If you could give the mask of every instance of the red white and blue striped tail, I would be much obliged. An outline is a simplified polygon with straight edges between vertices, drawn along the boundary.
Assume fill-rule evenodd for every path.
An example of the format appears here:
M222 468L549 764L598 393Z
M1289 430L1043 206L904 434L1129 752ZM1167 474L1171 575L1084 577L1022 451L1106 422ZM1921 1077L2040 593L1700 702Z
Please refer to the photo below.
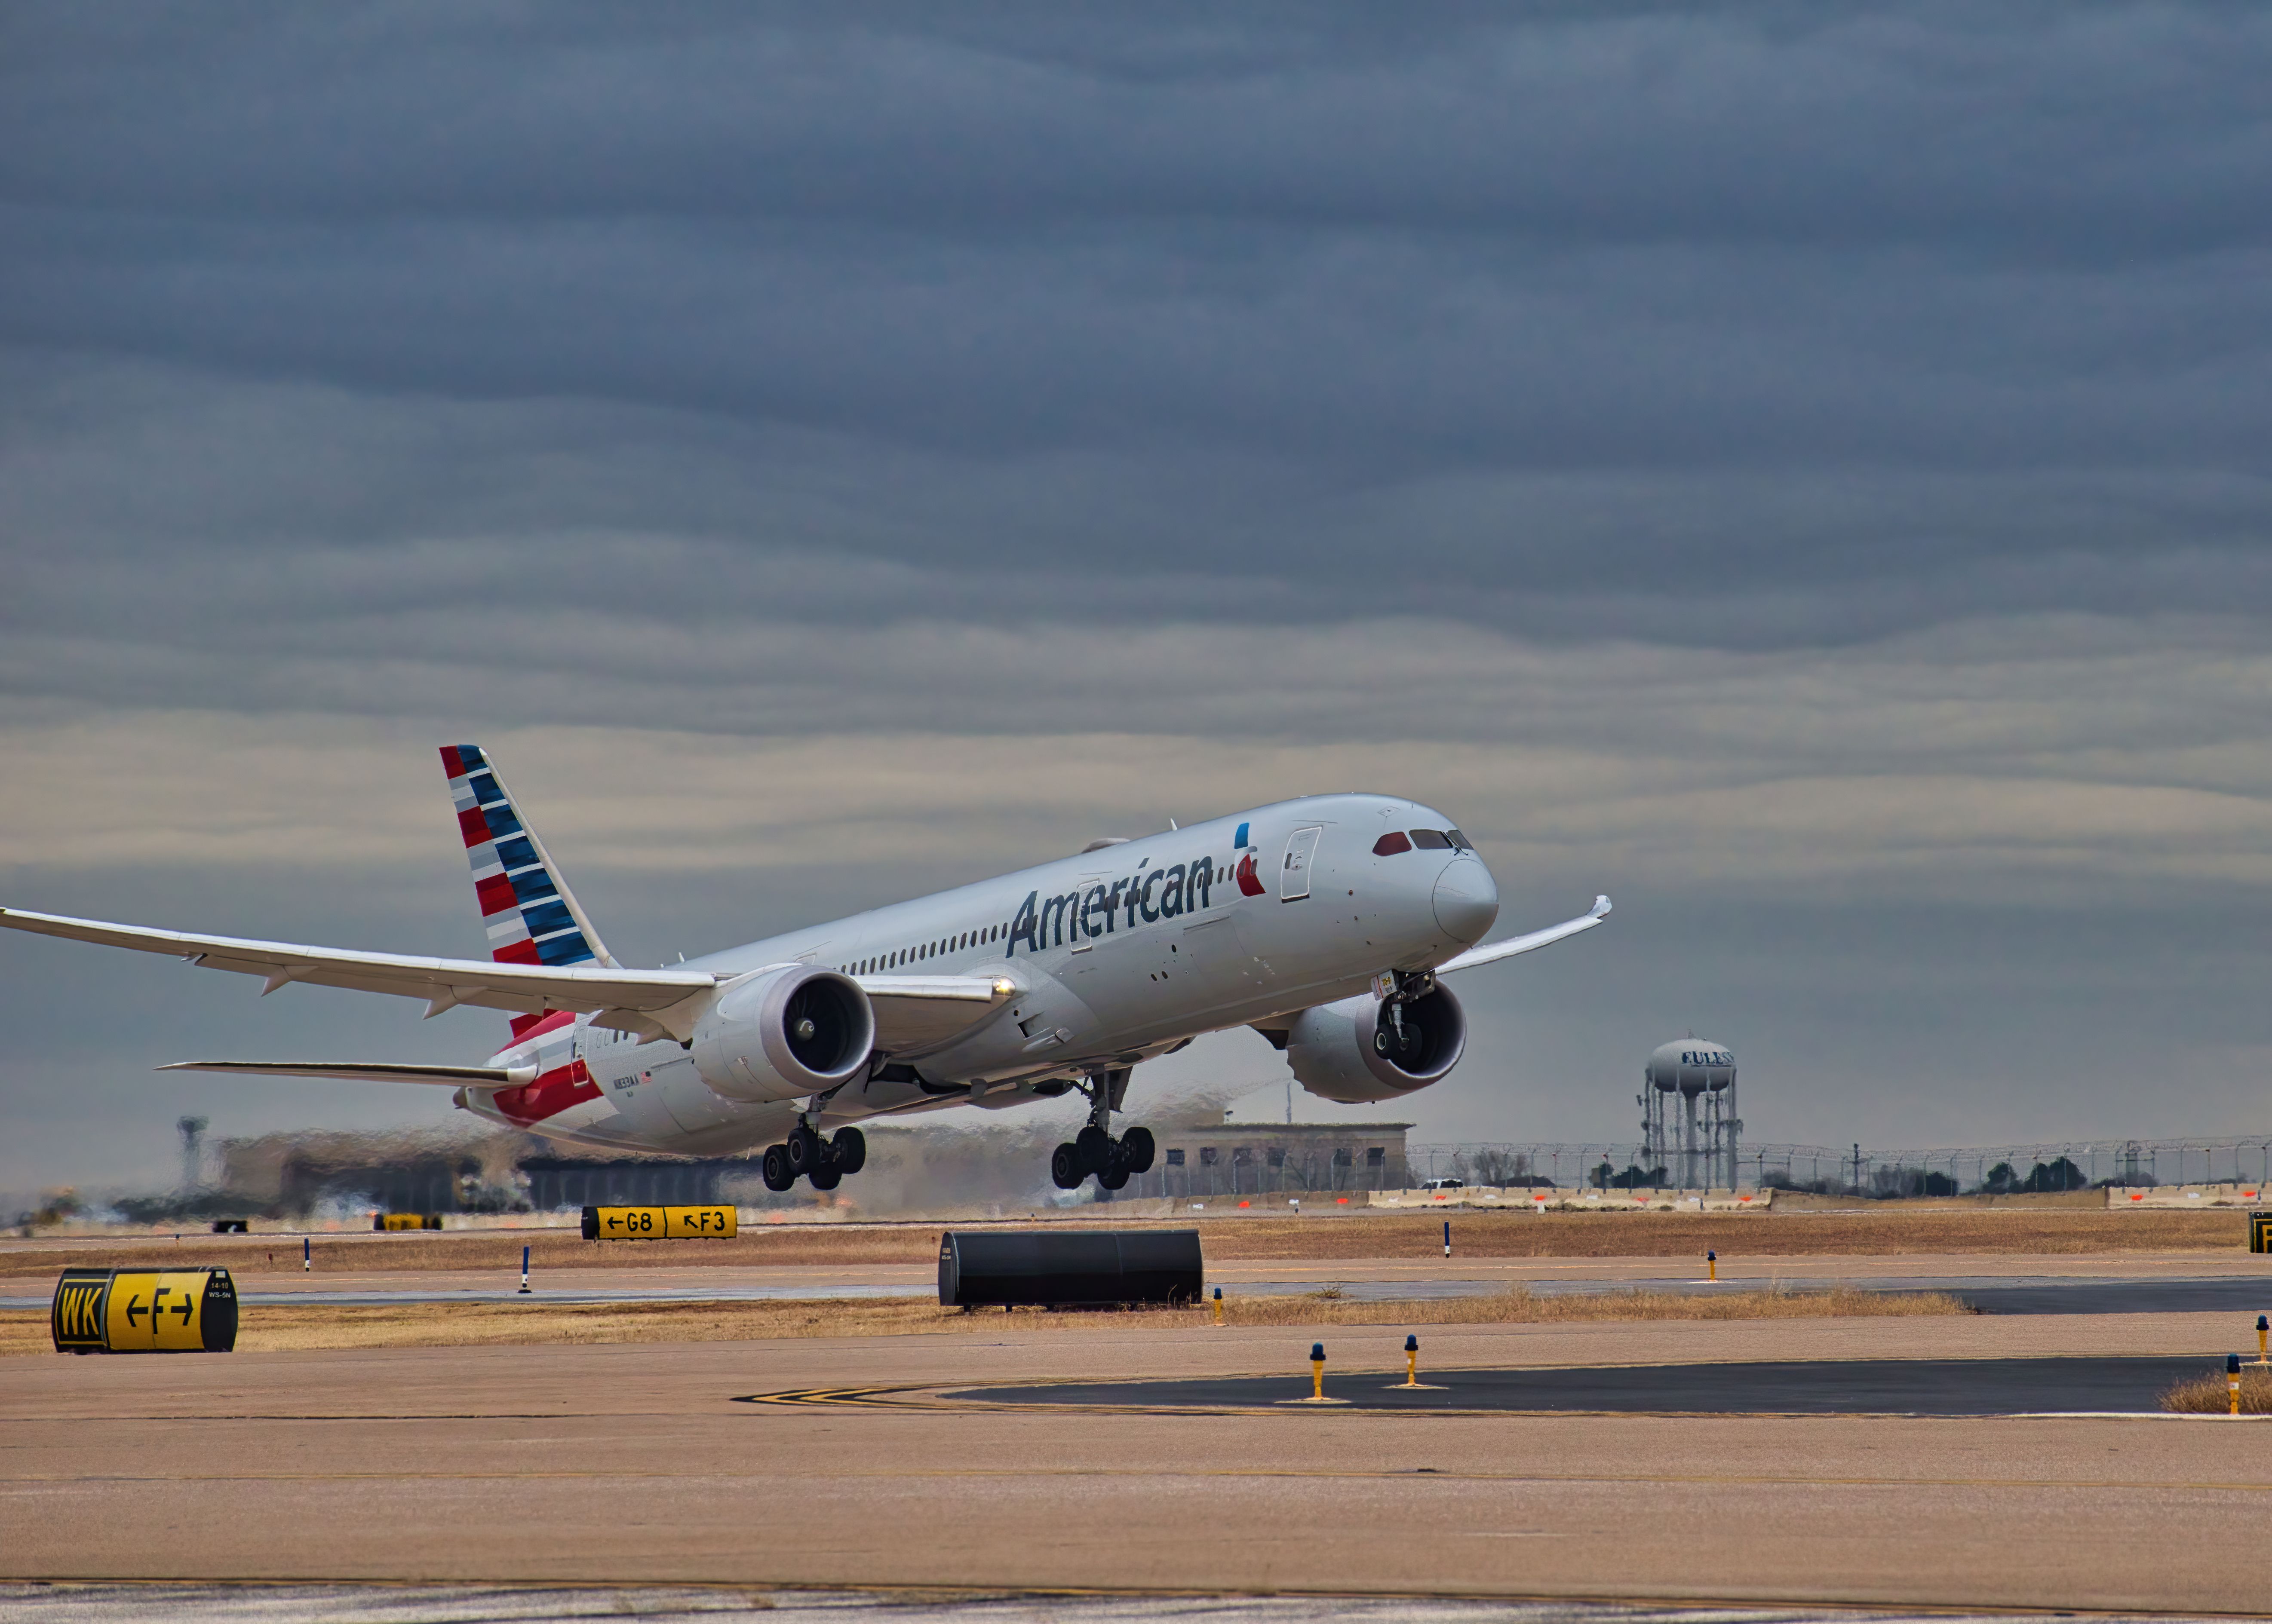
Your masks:
M533 830L525 823L482 749L469 744L439 749L473 873L476 894L494 960L502 963L563 966L590 963L614 968L615 963ZM536 1017L515 1019L516 1036L524 1022Z

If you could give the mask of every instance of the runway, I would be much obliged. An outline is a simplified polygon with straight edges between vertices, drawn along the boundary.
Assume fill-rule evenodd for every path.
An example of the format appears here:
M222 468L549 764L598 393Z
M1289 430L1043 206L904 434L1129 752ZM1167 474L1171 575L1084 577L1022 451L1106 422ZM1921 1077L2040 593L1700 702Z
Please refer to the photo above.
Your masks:
M1327 1596L964 1595L893 1590L801 1591L739 1587L527 1587L308 1585L291 1587L171 1585L42 1587L0 1586L0 1620L11 1624L139 1624L154 1615L191 1624L272 1624L287 1616L296 1624L570 1624L573 1620L635 1618L654 1624L763 1620L767 1624L905 1624L949 1619L955 1624L1155 1624L1164 1617L1189 1624L2005 1624L2010 1614L1860 1613L1819 1607L1664 1607L1595 1603Z
M1342 1374L1329 1367L1323 1387L1328 1399L1354 1408L1392 1411L1473 1411L1707 1414L1991 1416L2057 1413L2155 1414L2160 1394L2179 1380L2216 1373L2220 1363L2199 1358L2042 1358L2029 1359L1839 1360L1620 1366L1597 1368L1460 1369L1425 1372L1416 1389L1374 1374ZM1304 1402L1312 1391L1306 1372L1260 1378L960 1389L946 1397L990 1404L1243 1409Z
M1090 1405L1073 1414L1028 1403L749 1404L738 1397L796 1389L858 1388L959 1392L1129 1383L1303 1391L1310 1343L1327 1340L1331 1389L1401 1380L1402 1335L1380 1328L1168 1326L1132 1335L1113 1315L1028 1317L951 1335L5 1360L0 1382L0 1579L511 1586L514 1598L604 1585L714 1585L737 1607L748 1590L890 1594L924 1606L948 1596L1111 1593L1144 1615L1216 1609L1215 1594L1288 1593L1298 1620L1303 1597L1382 1598L1364 1617L1453 1620L1509 1615L1427 1609L1487 1598L1693 1605L1709 1597L1745 1616L1816 1617L1830 1606L2261 1611L2261 1531L2272 1507L2272 1457L2253 1425L2007 1415L1567 1413L1529 1410ZM1441 1326L1424 1333L1423 1374L1693 1370L1728 1382L1759 1367L2070 1358L2209 1368L2234 1342L2230 1315L2094 1315ZM340 1606L380 1606L392 1592L346 1591ZM1539 1620L1630 1616L1548 1610Z
M287 1616L296 1624L569 1624L575 1620L636 1618L652 1624L764 1620L766 1624L905 1624L942 1619L959 1624L1155 1624L1164 1617L1185 1624L2008 1624L2010 1613L1857 1612L1822 1607L1675 1607L1596 1603L1332 1596L958 1595L938 1592L766 1590L749 1587L362 1586L320 1584L289 1588L182 1585L71 1587L68 1591L0 1585L0 1620L11 1624L139 1624L154 1616L196 1624L272 1624Z

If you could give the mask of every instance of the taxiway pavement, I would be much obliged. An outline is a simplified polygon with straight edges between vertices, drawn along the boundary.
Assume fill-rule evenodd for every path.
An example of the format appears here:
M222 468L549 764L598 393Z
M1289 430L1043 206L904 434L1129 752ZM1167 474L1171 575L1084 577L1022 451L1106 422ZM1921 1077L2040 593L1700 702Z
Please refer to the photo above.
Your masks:
M2151 1412L2162 1393L2179 1381L2217 1373L2214 1360L2164 1356L1943 1360L1918 1359L1648 1364L1592 1367L1431 1369L1419 1383L1385 1381L1377 1373L1333 1374L1322 1384L1325 1403L1372 1409L1724 1414L1887 1414L1934 1416ZM1317 1402L1306 1375L1289 1374L1273 1376L961 1389L946 1396L985 1403L1186 1408L1239 1408Z

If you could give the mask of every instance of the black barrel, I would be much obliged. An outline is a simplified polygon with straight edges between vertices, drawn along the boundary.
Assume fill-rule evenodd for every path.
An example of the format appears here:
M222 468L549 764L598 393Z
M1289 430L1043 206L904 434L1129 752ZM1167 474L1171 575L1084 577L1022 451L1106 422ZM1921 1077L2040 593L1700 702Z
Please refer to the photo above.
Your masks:
M1088 1307L1114 1305L1196 1303L1202 1292L1203 1263L1198 1231L1102 1231L1054 1228L1015 1231L945 1232L941 1238L938 1270L939 1302L944 1306Z

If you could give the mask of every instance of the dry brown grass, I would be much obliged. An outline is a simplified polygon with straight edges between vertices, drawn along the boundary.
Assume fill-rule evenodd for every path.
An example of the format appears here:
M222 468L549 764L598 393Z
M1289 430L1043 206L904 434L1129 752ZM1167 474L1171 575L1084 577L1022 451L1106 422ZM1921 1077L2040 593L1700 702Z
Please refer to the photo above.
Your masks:
M2224 1414L2229 1412L2230 1398L2225 1372L2219 1370L2177 1383L2163 1394L2160 1403L2164 1411L2179 1413ZM2272 1367L2244 1365L2241 1374L2240 1408L2243 1414L2272 1414Z
M245 1351L587 1343L670 1343L762 1338L993 1332L1002 1328L999 1311L959 1311L919 1300L556 1304L532 1303L408 1304L395 1307L261 1304L245 1308L237 1347ZM1225 1301L1227 1322L1244 1325L1406 1325L1628 1320L1708 1320L1963 1314L1964 1305L1942 1293L1873 1293L1846 1288L1821 1291L1748 1291L1699 1295L1641 1291L1588 1294L1538 1294L1521 1287L1484 1295L1415 1300L1362 1301L1319 1294L1243 1297ZM1211 1307L1099 1313L1015 1312L1019 1329L1128 1330L1189 1328L1211 1319ZM0 1314L0 1356L51 1352L45 1314Z
M1714 1248L1724 1257L1930 1253L2032 1255L2246 1248L2246 1213L2003 1208L1911 1210L1889 1203L1858 1211L1729 1214L1637 1212L1523 1214L1461 1211L1221 1225L1202 1229L1209 1256L1243 1260L1441 1255L1441 1224L1448 1218L1459 1256L1699 1256Z
M1199 1227L1208 1257L1226 1261L1441 1257L1441 1224L1450 1218L1459 1256L1698 1256L1715 1248L1724 1257L1917 1254L2034 1255L2245 1248L2246 1212L2003 1207L1915 1209L1890 1202L1859 1211L1770 1213L1512 1213L1454 1209L1424 1212L1158 1220L1043 1219L1037 1224L1097 1223L1122 1228ZM751 1226L734 1240L632 1243L586 1241L573 1230L350 1233L316 1238L314 1271L447 1270L518 1271L521 1245L532 1246L535 1267L736 1267L934 1261L942 1225L840 1224ZM179 1242L138 1238L114 1242L0 1246L0 1276L38 1276L68 1266L143 1267L208 1263L244 1273L297 1265L296 1238L187 1235Z

